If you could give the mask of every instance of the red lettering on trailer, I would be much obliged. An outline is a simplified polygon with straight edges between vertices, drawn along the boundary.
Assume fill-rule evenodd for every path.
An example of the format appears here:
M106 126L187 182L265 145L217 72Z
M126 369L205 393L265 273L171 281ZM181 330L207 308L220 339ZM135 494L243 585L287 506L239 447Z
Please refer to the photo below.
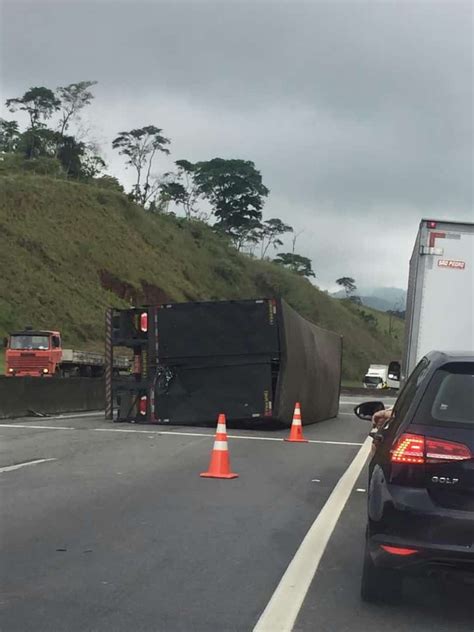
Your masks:
M438 266L441 267L449 268L454 269L465 269L465 265L466 265L464 261L454 260L449 260L443 259L438 261Z

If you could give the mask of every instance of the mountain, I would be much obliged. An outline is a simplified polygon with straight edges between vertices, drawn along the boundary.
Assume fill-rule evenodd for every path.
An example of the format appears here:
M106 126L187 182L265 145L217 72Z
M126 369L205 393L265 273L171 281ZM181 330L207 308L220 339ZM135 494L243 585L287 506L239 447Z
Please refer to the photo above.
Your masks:
M363 304L369 307L382 311L387 311L391 310L400 311L404 311L406 304L406 298L407 292L403 289L391 287L361 287L356 290L355 294L360 297ZM346 294L343 289L331 294L332 297L340 299L346 298Z
M360 380L370 363L385 363L400 356L403 331L403 322L393 318L392 335L388 335L388 317L383 313L335 300L303 278L274 263L257 260L238 252L206 224L163 214L152 214L132 203L124 194L93 184L85 184L44 175L1 173L0 178L0 336L29 324L35 327L61 330L66 345L101 349L104 336L104 310L109 305L123 307L135 304L196 300L231 299L281 296L302 315L323 327L344 335L343 373L346 380Z

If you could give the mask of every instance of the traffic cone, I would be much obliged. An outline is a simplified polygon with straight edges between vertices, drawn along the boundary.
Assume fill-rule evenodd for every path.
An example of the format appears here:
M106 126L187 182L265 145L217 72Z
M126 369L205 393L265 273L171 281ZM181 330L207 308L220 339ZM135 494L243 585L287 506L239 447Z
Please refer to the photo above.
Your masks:
M230 479L238 477L238 474L230 472L230 463L227 440L226 419L224 414L219 414L216 433L208 471L200 474L201 477L214 478Z
M289 437L284 441L291 442L309 442L303 437L302 428L301 415L300 404L297 402L295 406L291 428Z

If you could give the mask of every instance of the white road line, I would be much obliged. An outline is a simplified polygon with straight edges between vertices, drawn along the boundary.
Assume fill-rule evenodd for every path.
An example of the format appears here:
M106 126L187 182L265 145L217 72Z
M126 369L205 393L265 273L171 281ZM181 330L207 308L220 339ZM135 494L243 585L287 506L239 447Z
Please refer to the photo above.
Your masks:
M128 429L118 428L89 428L84 429L71 427L55 426L48 426L25 424L0 424L0 428L13 428L51 430L72 430L101 432L124 433L155 435L169 435L213 438L215 433L200 433L172 431ZM267 441L284 442L284 437L269 437L242 435L237 435L229 434L227 438L234 439ZM322 440L309 440L308 443L331 445L354 446L359 446L364 445L360 442L353 442Z
M35 429L54 430L76 430L72 427L52 426L39 425L27 424L6 424L0 423L0 428L20 428L24 429L25 428L29 429L31 428Z
M55 420L58 419L67 419L84 418L98 416L103 416L105 412L100 410L98 411L94 411L81 413L65 414L61 414L53 416L54 415L47 415L46 418Z
M38 464L46 462L58 460L55 458L48 458L46 459L40 459L22 463L1 468L0 469L0 473L10 471L16 470L21 468Z
M96 428L92 431L99 432L108 432L129 433L165 435L170 436L169 435L199 437L206 437L213 438L215 433L200 433L171 431L157 431L143 430L127 429L105 428ZM270 441L283 442L285 438L266 437L258 436L236 435L228 434L228 439L238 439L251 440ZM340 445L349 446L361 446L363 443L337 441L315 440L309 440L309 443L318 444Z
M370 452L372 442L369 437L362 446L356 456L335 487L321 511L307 533L256 625L253 632L291 632L305 597L336 524L362 469L365 464Z

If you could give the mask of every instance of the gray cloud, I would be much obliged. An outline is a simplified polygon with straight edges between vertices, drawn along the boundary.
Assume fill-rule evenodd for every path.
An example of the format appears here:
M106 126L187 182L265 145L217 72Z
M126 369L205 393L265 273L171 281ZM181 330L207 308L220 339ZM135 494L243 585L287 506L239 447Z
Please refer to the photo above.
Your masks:
M81 79L98 79L97 98L88 115L96 135L104 144L111 169L127 181L121 161L110 152L110 140L117 131L146 123L158 124L172 140L173 159L187 157L192 160L236 156L254 160L271 190L266 213L279 216L305 231L298 240L298 249L314 260L320 282L324 287L349 270L362 284L387 283L403 285L416 226L422 215L469 219L472 215L472 7L471 3L335 2L77 2L48 3L37 0L33 2L5 2L3 8L2 67L4 95L15 96L31 85L58 85Z

